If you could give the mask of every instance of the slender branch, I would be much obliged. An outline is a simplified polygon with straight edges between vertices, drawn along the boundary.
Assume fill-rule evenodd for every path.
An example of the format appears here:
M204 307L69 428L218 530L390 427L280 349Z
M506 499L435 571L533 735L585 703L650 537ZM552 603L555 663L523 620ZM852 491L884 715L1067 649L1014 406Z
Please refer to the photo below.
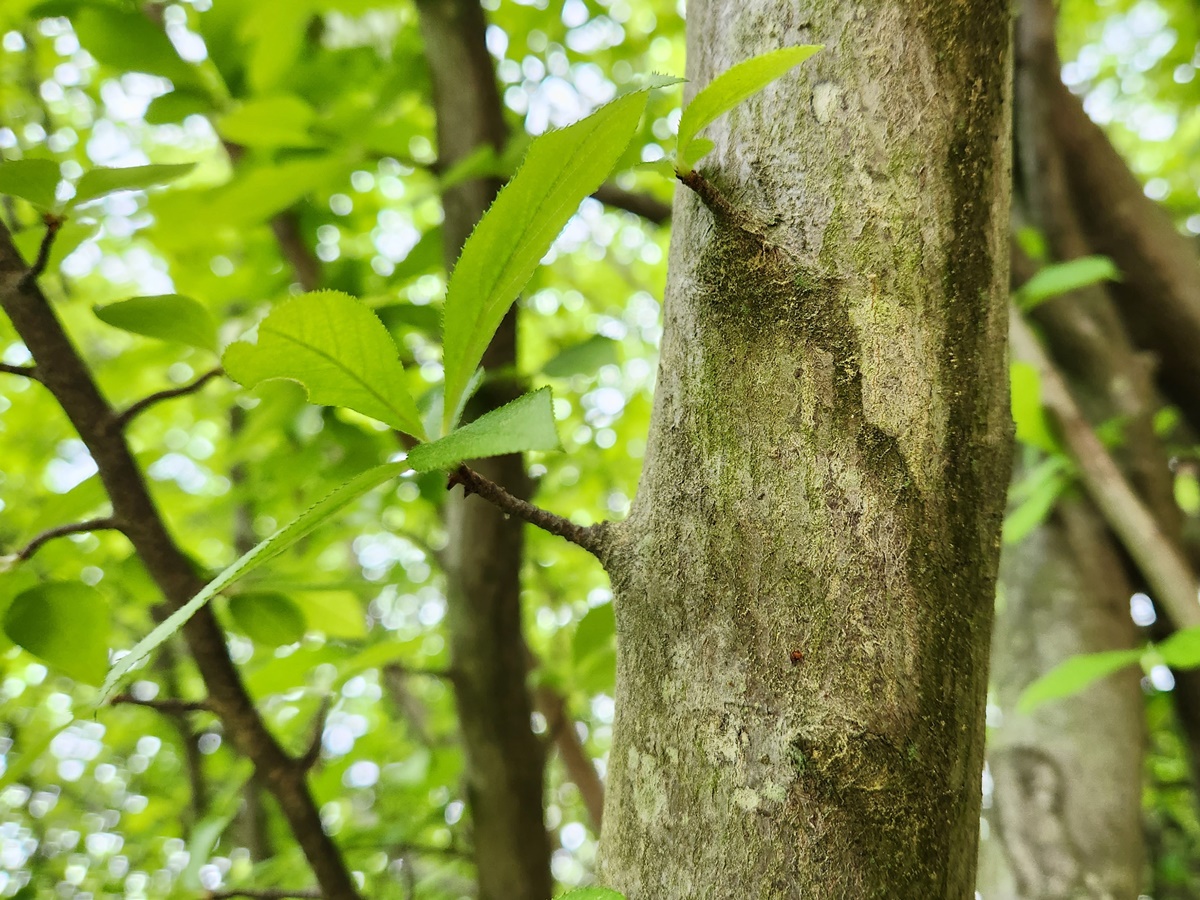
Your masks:
M608 206L630 212L656 225L665 224L671 218L671 206L649 195L637 193L623 189L611 182L606 182L592 194L595 199Z
M201 389L210 381L223 373L223 369L218 366L204 373L191 382L177 388L162 390L149 395L134 403L117 415L117 426L124 429L132 420L152 406L164 401L197 392Z
M312 770L319 761L325 727L332 700L327 694L322 700L314 718L312 731L309 743L303 754L298 759L299 766L306 772Z
M44 531L35 537L16 554L16 561L26 561L31 557L45 544L52 540L69 535L89 532L111 530L122 530L120 523L113 517L100 518L62 525Z
M36 367L31 365L16 365L0 363L0 372L9 374L22 376L34 380L39 380Z
M1079 468L1082 481L1090 496L1149 584L1155 599L1162 604L1178 628L1200 627L1200 604L1197 599L1197 581L1189 565L1127 482L1116 464L1078 408L1065 382L1018 311L1014 307L1010 312L1010 338L1014 356L1032 364L1040 376L1043 403L1057 420L1066 444Z
M213 707L205 700L190 701L177 698L147 699L141 699L129 694L119 694L112 697L109 703L113 705L128 705L139 706L155 710L165 715L174 716L192 712L202 711L211 712Z
M741 220L741 215L719 191L716 187L697 170L693 170L687 173L675 173L678 180L696 194L706 206L715 214L737 222Z
M596 833L600 832L604 799L604 786L593 761L584 747L575 728L575 722L568 713L565 698L551 687L543 685L536 690L540 708L547 721L548 734L553 739L568 776L579 791Z
M43 219L47 229L39 246L37 257L22 279L22 286L28 286L34 284L47 267L54 242L57 235L65 220L57 215L46 213Z
M509 515L515 516L548 532L559 536L581 547L603 561L606 548L605 523L586 527L577 525L565 518L536 506L511 494L505 489L463 464L449 476L448 489L461 484L466 494L477 494Z
M205 892L202 896L207 900L232 900L232 898L250 898L250 900L289 900L294 897L300 900L307 900L311 898L318 900L324 896L318 889L313 888L291 889L263 888L257 889L251 888L235 889L237 888Z

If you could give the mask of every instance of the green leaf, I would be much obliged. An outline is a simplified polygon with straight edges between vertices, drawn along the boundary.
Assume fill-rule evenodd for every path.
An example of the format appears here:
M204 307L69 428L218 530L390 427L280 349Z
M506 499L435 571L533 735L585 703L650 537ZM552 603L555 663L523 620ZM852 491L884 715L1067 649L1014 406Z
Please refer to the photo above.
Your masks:
M533 141L521 166L470 235L451 277L445 304L445 397L443 421L448 431L450 419L500 322L582 200L599 187L622 154L636 130L647 101L646 93L636 93L617 99L581 121L560 130L548 132Z
M142 190L171 182L191 172L196 167L194 163L177 164L157 164L119 168L95 168L84 173L76 185L76 192L68 206L77 207L114 192L126 190Z
M38 739L27 744L18 739L16 747L18 758L12 763L10 754L6 754L6 767L0 775L0 792L10 785L18 782L26 776L34 764L47 752L55 737L75 721L70 717L66 722L52 728Z
M548 387L522 396L436 441L418 446L409 453L406 463L418 472L453 468L466 460L532 450L552 450L560 447L554 423L551 394Z
M88 684L97 685L103 681L108 659L107 655L110 623L109 610L106 602L94 588L79 582L48 582L24 591L14 598L4 617L3 630L13 642L74 679Z
M1009 366L1012 414L1016 427L1016 438L1020 442L1053 454L1062 454L1062 448L1052 433L1044 408L1041 402L1040 377L1035 367L1028 363L1015 361Z
M1061 456L1052 456L1036 466L1014 486L1011 499L1018 504L1005 517L1002 530L1002 539L1005 544L1015 544L1020 542L1047 518L1062 493L1071 482L1070 466L1066 458Z
M715 78L693 98L683 111L680 121L676 155L680 172L689 173L696 163L709 150L693 141L698 132L719 117L822 49L821 45L805 45L784 48L759 55L736 65Z
M223 571L183 606L173 613L113 665L104 681L101 693L101 701L112 692L123 677L160 644L177 631L202 607L217 594L250 572L284 552L326 522L341 510L373 489L398 476L410 466L407 462L383 464L362 473L336 489L296 519L261 542Z
M1178 631L1155 646L1164 664L1176 669L1190 669L1200 667L1200 627L1194 627Z
M56 188L61 178L59 166L54 161L46 159L24 159L8 162L0 163L0 193L21 198L44 210L50 210L56 206Z
M304 637L307 628L306 617L298 605L286 595L278 592L240 592L229 599L229 612L239 628L255 642L267 646L278 646L297 643Z
M1025 312L1047 300L1106 280L1121 281L1121 273L1112 260L1104 256L1088 256L1044 267L1031 277L1016 293L1016 304Z
M618 345L618 341L599 335L595 335L580 343L565 348L543 366L542 373L550 377L565 378L577 376L594 376L604 365L616 365L618 361L616 349Z
M122 11L109 4L96 4L82 7L72 18L72 25L81 45L99 62L123 72L143 72L168 78L177 86L197 84L198 80L196 68L180 58L166 32L139 11Z
M625 895L614 890L602 887L588 887L570 891L560 896L557 900L626 900Z
M249 147L307 147L316 145L308 131L316 118L316 113L310 105L296 95L283 94L252 99L223 117L218 124L218 130L223 137L232 142Z
M1025 689L1018 703L1018 711L1027 714L1048 701L1075 695L1101 679L1139 661L1144 651L1140 649L1106 651L1070 657L1036 680Z
M367 635L367 624L361 602L357 594L349 590L331 590L327 591L296 591L292 597L302 611L311 629L323 632L327 636L335 638L361 638Z
M422 441L426 435L415 403L407 390L405 374L396 346L384 325L369 307L343 292L326 290L299 295L276 306L258 327L258 343L237 342L227 347L222 360L229 377L249 388L268 379L285 378L303 384L312 403L346 407L383 422Z
M108 325L148 337L177 342L215 352L218 348L217 324L207 309L200 303L192 298L176 294L154 296L140 296L93 309L96 316Z
M608 648L614 641L616 632L614 608L611 602L590 608L578 623L572 642L572 652L576 663L581 663L594 653Z
M213 108L213 101L207 94L186 90L176 90L155 98L148 104L144 117L147 124L160 125L181 123L190 115L209 115Z
M1189 516L1200 515L1200 482L1195 473L1189 470L1180 469L1174 480L1174 496L1179 507Z

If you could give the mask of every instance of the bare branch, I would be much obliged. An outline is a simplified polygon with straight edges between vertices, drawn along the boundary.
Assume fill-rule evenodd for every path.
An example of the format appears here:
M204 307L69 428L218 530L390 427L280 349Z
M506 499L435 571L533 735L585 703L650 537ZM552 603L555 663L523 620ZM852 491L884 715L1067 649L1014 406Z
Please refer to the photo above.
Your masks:
M28 365L15 365L0 363L0 372L15 375L21 376L38 381L38 376L36 366Z
M327 694L322 700L314 718L312 731L309 743L305 751L298 760L299 766L306 772L312 770L320 760L320 754L325 727L329 711L332 704L332 698Z
M110 699L110 705L131 705L149 708L169 716L176 716L193 712L201 711L212 712L209 702L204 700L190 701L177 698L141 699L129 694L117 694Z
M124 429L133 419L152 406L164 401L197 392L201 389L210 381L223 373L223 369L218 366L206 372L191 382L177 388L163 390L152 394L132 404L117 416L117 426Z
M698 170L693 170L687 173L677 173L678 180L694 192L706 206L715 214L737 222L741 218L738 212L710 181L705 178Z
M45 544L57 538L81 533L110 530L122 530L121 526L114 517L106 517L62 525L46 530L35 537L23 548L16 555L17 561L26 561L31 557Z
M623 189L611 182L602 185L591 195L597 200L609 206L630 212L656 225L662 225L671 219L671 206L665 203L650 195L637 193Z
M538 704L547 721L548 734L553 739L568 775L579 791L591 819L594 831L600 833L604 798L604 787L593 761L584 747L575 728L575 722L568 713L564 697L551 687L543 685L537 689Z
M47 212L43 218L47 230L39 246L37 257L22 279L22 285L26 286L34 284L47 267L54 241L65 220L61 217Z
M1088 493L1151 587L1155 599L1162 604L1178 628L1200 627L1200 605L1197 601L1197 581L1189 565L1129 485L1114 461L1076 405L1065 382L1016 308L1010 310L1010 338L1014 357L1031 363L1039 373L1044 404L1058 422L1066 444L1079 468L1081 478Z
M467 495L476 494L496 506L507 514L519 518L548 532L559 536L583 548L603 562L606 548L604 523L587 527L577 525L565 518L536 506L511 494L503 488L467 466L463 465L450 474L448 489L461 484Z

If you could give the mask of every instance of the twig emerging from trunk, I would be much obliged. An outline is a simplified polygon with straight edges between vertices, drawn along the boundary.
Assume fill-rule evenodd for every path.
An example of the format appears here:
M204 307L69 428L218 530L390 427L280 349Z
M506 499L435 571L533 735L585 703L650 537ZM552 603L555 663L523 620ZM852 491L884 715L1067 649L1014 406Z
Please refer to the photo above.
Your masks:
M165 715L177 715L200 711L211 712L212 708L208 702L203 700L191 701L177 698L141 699L129 694L117 694L108 702L112 705L131 705L145 707L159 712Z
M34 380L39 380L36 367L29 365L16 365L0 363L0 373L5 373L25 377Z
M121 530L121 526L115 517L104 517L58 526L44 531L36 536L16 554L17 561L25 561L32 557L42 546L52 540L70 535L97 531L112 530Z
M135 418L152 406L164 401L197 392L206 385L209 381L223 373L223 369L216 367L204 373L191 382L176 388L158 391L132 404L117 416L118 427L125 428Z

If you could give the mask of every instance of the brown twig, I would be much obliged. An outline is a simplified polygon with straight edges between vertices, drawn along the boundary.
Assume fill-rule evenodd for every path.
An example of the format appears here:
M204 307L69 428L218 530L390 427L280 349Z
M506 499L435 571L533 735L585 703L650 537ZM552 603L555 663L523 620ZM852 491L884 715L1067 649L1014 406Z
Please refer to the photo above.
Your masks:
M38 381L38 376L36 366L28 365L16 365L0 363L0 372L15 375L21 376Z
M54 241L65 220L61 217L47 212L43 218L47 229L40 244L37 256L33 264L24 275L22 286L34 284L47 267Z
M319 761L327 717L333 701L327 694L322 700L313 721L312 731L309 743L304 752L298 759L298 763L304 771L311 771Z
M110 705L128 705L139 706L151 709L166 715L178 715L193 712L203 711L208 712L212 711L210 704L204 700L190 701L177 698L143 699L124 693L113 696L109 701Z
M538 703L546 719L548 736L553 740L568 776L579 791L596 833L600 832L604 800L604 785L575 728L575 722L567 711L565 698L551 687L544 685L537 689Z
M448 490L460 484L467 495L476 494L496 506L507 514L519 518L548 532L559 536L579 546L603 561L606 548L605 523L591 526L580 526L563 517L536 506L511 494L502 487L463 464L449 475Z
M191 382L177 388L163 390L149 395L134 403L117 415L116 421L119 428L125 428L136 417L155 404L199 391L205 384L223 373L223 369L218 366L204 373Z
M632 213L656 225L662 225L671 219L671 206L651 196L626 190L608 181L594 192L591 196L605 205Z
M54 527L39 534L23 547L16 555L17 561L25 561L32 557L43 545L57 538L81 533L110 530L122 530L119 522L113 517L103 517Z
M714 214L740 223L742 216L719 191L716 187L697 170L693 170L687 173L676 172L676 176L680 182L693 191Z

